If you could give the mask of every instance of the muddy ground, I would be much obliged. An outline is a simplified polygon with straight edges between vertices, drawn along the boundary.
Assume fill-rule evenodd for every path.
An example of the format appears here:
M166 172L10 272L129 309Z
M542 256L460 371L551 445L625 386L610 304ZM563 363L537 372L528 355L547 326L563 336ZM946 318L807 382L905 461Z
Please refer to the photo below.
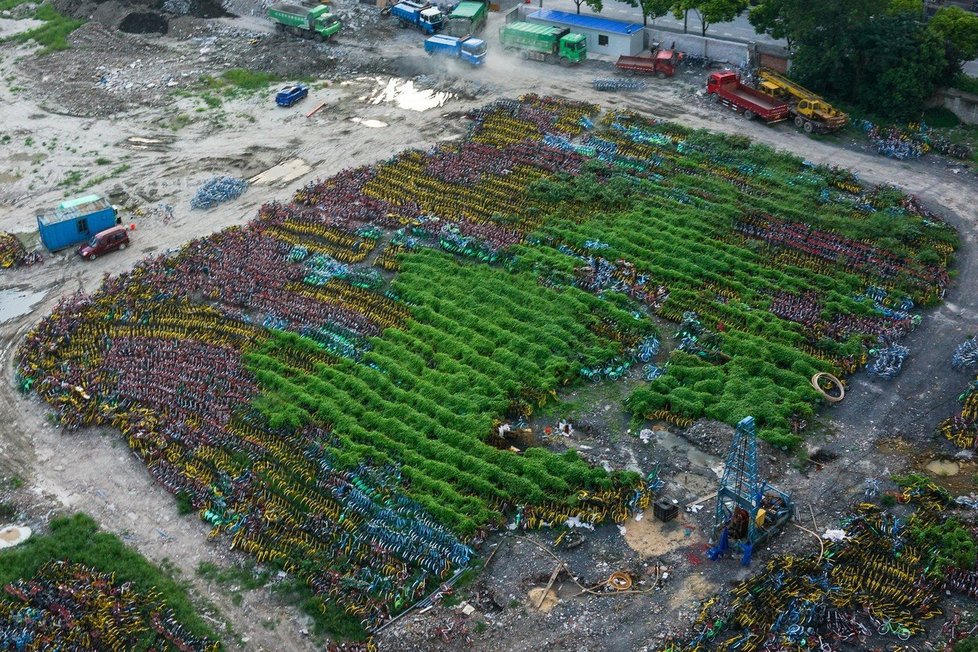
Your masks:
M201 562L242 563L223 543L206 541L207 527L194 516L178 516L174 500L155 484L114 432L99 429L67 434L50 425L45 406L17 391L12 372L14 351L22 336L68 292L96 289L103 275L128 269L140 258L251 218L263 202L288 199L296 187L345 168L378 161L408 147L422 148L464 135L466 109L531 91L599 102L605 108L627 108L691 126L742 134L816 162L849 167L868 183L887 182L914 193L961 230L962 242L955 281L941 307L930 311L907 341L913 352L895 381L873 380L861 373L851 380L844 403L824 410L811 430L815 466L762 446L761 470L782 488L793 491L803 526L825 530L863 489L864 480L955 454L933 436L936 424L951 413L967 377L950 372L950 351L978 327L978 264L975 257L975 173L937 158L909 163L880 158L864 143L810 138L786 124L770 128L707 105L699 93L704 70L664 81L652 80L643 92L616 94L591 91L591 79L613 76L611 63L596 60L572 70L509 59L491 46L487 66L477 72L424 56L419 35L376 18L370 6L337 3L337 10L360 28L324 45L284 39L261 18L260 4L240 0L228 5L237 16L207 19L158 7L169 27L166 36L115 32L128 11L146 11L146 5L70 5L96 19L71 36L70 50L38 58L29 46L0 44L4 75L0 83L0 229L19 234L30 249L38 246L34 212L83 192L109 193L135 227L131 249L88 263L68 253L46 254L42 264L0 273L0 475L24 480L0 496L20 509L19 521L42 531L52 514L83 510L155 562L168 560L202 603L232 650L317 650L304 616L275 598L268 587L241 593L232 586L213 586L194 574ZM701 599L748 572L731 561L715 564L704 560L713 506L707 499L701 510L664 525L647 512L638 520L566 538L553 550L555 533L497 533L483 547L488 569L471 583L427 613L409 615L377 636L383 650L642 650L685 625ZM620 384L581 387L534 421L535 437L564 417L577 425L572 436L553 435L550 445L575 448L597 463L647 471L660 462L665 496L684 506L713 492L731 429L702 422L686 433L660 422L634 427L619 404L627 389ZM231 94L205 80L237 66L314 79L309 99L291 109L277 109L268 92ZM218 173L254 179L243 197L207 211L190 210L190 199L202 182ZM793 526L756 556L818 547L811 535ZM632 573L635 592L610 596L581 591L605 581L615 570ZM968 493L974 464L962 459L956 489ZM411 80L449 95L413 94L400 82ZM32 22L2 19L3 34L31 27ZM559 560L567 565L544 593ZM492 16L486 34L494 34L501 17ZM327 105L310 119L304 114L324 101Z

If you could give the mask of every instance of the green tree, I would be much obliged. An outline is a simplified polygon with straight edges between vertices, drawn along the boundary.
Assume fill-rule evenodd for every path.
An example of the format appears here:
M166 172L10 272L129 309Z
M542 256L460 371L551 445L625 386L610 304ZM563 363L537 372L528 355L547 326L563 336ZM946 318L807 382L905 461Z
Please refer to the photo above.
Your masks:
M713 24L731 21L748 8L748 0L677 0L672 6L675 18L684 18L684 32L686 28L686 21L691 10L701 23L701 35L705 36L709 26Z
M643 18L643 25L648 25L648 18L654 20L669 13L675 3L675 0L621 0L630 6L634 7L638 7L642 10Z
M813 89L854 102L865 109L887 118L902 118L917 114L941 81L948 78L948 57L941 39L922 22L922 14L912 9L910 0L821 0L818 4L800 0L764 0L751 11L750 19L757 31L788 39L792 52L792 76Z
M596 13L599 13L603 8L603 0L573 0L576 6L577 14L580 14L582 4L586 5Z
M748 19L758 34L766 34L775 39L786 39L790 50L792 42L792 35L789 28L794 7L794 0L766 0L750 8Z
M978 16L955 6L942 8L932 17L927 26L927 30L932 34L945 46L948 57L948 61L954 68L953 73L957 73L961 62L971 60L978 57Z
M887 12L895 14L906 13L914 14L918 16L923 16L924 12L924 4L923 0L890 0L889 6Z

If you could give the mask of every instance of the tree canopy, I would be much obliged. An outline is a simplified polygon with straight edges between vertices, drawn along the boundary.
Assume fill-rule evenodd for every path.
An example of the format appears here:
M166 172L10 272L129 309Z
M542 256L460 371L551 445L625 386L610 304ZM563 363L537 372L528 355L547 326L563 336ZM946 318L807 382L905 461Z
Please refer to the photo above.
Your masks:
M792 54L792 76L811 88L854 103L866 110L886 118L902 118L918 114L929 97L956 72L955 62L978 55L978 18L958 9L942 9L929 24L925 23L922 3L918 0L825 0L815 3L804 0L764 0L750 10L749 19L756 31L787 40Z
M630 6L634 7L638 7L642 10L643 18L643 24L647 26L649 18L655 19L670 13L676 0L621 0Z
M573 0L576 6L577 14L580 14L582 4L586 5L592 10L598 14L603 8L603 0Z
M927 29L939 39L941 43L947 45L957 61L967 61L978 57L978 16L955 6L950 6L939 9L928 23Z

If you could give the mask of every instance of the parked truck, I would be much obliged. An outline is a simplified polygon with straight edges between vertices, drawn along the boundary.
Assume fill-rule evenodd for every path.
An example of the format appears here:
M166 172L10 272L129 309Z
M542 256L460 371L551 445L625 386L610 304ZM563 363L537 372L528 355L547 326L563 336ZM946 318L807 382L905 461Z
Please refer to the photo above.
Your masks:
M41 241L49 251L54 252L90 240L94 235L117 225L117 210L104 198L98 195L87 195L75 199L64 201L53 210L37 214L37 222Z
M617 68L631 72L649 75L653 74L660 79L674 76L679 63L682 57L681 53L671 49L667 50L660 49L636 56L620 56L616 64Z
M713 101L718 101L735 110L741 111L748 120L757 116L769 123L784 120L790 118L790 110L787 103L777 100L753 88L742 84L740 76L731 69L713 73L709 76L706 91Z
M570 32L567 28L524 22L513 22L501 27L499 34L501 44L508 49L519 50L522 58L543 61L550 63L558 62L562 65L578 64L586 59L587 49L587 41L584 35Z
M425 51L430 55L436 54L455 57L475 67L481 66L484 62L487 49L485 41L469 36L459 38L442 34L438 34L426 39L424 46Z
M487 18L487 4L480 0L462 0L448 16L444 32L451 36L462 37L479 33L485 25Z
M774 71L763 67L756 72L759 80L758 90L776 99L787 102L796 125L807 133L831 133L844 127L848 122L849 118L847 114L835 108L818 95Z
M341 22L329 11L329 7L322 5L310 8L288 3L277 3L268 8L267 15L275 24L277 30L287 32L297 36L324 41L331 37L341 29Z
M398 20L400 26L406 27L412 26L428 34L434 34L442 29L443 23L443 15L439 9L426 2L416 2L412 0L404 0L390 7L390 14Z

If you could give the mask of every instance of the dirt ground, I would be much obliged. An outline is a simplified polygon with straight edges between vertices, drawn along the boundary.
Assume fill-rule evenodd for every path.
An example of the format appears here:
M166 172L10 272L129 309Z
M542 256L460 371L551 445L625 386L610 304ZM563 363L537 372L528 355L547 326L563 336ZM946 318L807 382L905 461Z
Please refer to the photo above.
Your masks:
M466 109L529 91L593 101L608 109L624 107L691 126L741 134L813 161L851 168L868 183L887 182L917 195L961 230L962 242L955 279L942 306L926 312L923 323L906 341L913 351L899 378L882 382L860 374L851 380L844 403L821 412L811 442L824 462L799 471L796 459L762 448L761 469L780 487L794 492L803 526L824 530L862 490L865 479L955 454L932 437L937 423L950 414L967 377L950 371L952 348L978 329L978 261L975 257L978 183L972 170L934 158L909 163L880 158L864 144L811 139L787 124L769 128L705 104L700 93L703 70L649 83L643 92L614 94L591 91L591 80L613 76L611 64L594 60L574 70L511 59L491 47L486 67L475 71L424 56L419 34L383 23L359 5L336 4L363 31L343 33L324 46L275 36L255 3L234 2L235 17L206 20L190 15L170 15L168 35L115 33L113 24L89 23L71 37L73 49L40 58L27 46L0 44L4 75L0 85L0 229L21 235L30 248L38 246L34 213L82 191L99 192L128 207L123 219L135 225L132 248L89 263L69 253L46 254L42 264L0 273L0 476L21 478L25 484L3 496L21 509L21 522L41 531L53 514L82 510L154 561L169 560L221 629L227 621L229 649L307 650L319 647L302 615L261 588L232 601L233 587L211 586L194 574L201 561L225 566L240 561L194 516L178 516L174 500L153 482L115 433L93 429L67 435L49 424L45 406L17 391L12 373L14 351L24 334L68 292L96 289L103 275L129 269L138 259L252 218L263 202L289 199L295 187L349 167L382 160L405 148L423 148L464 135ZM650 650L668 632L681 631L701 599L749 572L730 561L714 564L704 560L713 506L706 500L701 510L664 525L647 512L638 520L568 538L555 551L565 568L554 577L553 533L499 533L485 543L486 571L441 606L399 620L377 636L383 650ZM554 446L573 447L597 463L646 470L660 462L666 496L684 505L712 492L731 428L702 422L685 435L664 424L645 424L652 432L644 443L620 409L624 388L602 386L561 397L568 413L552 412L543 421L568 418L579 426L571 437L556 436ZM200 80L236 66L316 78L309 99L291 109L277 109L268 92L224 97L216 108L201 100ZM190 199L205 179L223 174L255 180L241 198L206 211L190 210ZM601 584L616 570L638 577L633 593L598 595L581 589ZM775 551L815 549L812 535L791 526L760 557ZM32 27L29 21L0 20L2 34ZM406 81L447 95L412 92ZM501 18L493 15L486 33L494 34ZM304 114L324 101L325 107L309 119ZM469 615L462 612L457 600L475 607ZM173 219L164 218L164 204L173 206ZM107 22L119 17L100 5Z

